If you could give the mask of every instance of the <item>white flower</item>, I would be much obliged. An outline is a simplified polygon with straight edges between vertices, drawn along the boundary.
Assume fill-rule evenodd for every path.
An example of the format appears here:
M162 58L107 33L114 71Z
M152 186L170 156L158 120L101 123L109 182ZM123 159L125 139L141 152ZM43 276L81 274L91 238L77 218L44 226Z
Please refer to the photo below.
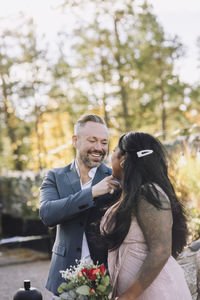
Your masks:
M91 267L96 268L97 266L98 265L94 265L93 261L88 259L82 258L84 259L78 260L76 260L76 266L69 266L71 267L65 270L61 270L60 272L62 276L65 280L73 281L76 282L78 278L77 276L80 271L84 268L88 268Z

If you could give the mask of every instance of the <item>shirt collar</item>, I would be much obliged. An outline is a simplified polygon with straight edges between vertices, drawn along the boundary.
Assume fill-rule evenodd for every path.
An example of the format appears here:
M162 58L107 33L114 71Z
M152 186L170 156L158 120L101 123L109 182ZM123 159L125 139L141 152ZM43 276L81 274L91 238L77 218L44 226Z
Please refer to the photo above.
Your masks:
M94 167L90 169L88 173L88 176L92 179L93 179L96 173L97 169L97 167ZM76 158L74 161L76 170L80 178L80 176L79 169L77 163Z

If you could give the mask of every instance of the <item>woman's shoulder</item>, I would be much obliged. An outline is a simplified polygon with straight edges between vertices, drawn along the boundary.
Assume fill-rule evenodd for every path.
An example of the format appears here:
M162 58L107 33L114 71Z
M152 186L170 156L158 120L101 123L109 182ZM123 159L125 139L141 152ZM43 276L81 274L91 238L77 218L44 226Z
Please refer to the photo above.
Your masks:
M145 197L147 201L150 194L154 197L159 200L160 203L162 208L167 209L171 208L171 205L170 200L168 196L164 190L163 190L161 186L156 183L150 183L143 185L141 188L141 197Z

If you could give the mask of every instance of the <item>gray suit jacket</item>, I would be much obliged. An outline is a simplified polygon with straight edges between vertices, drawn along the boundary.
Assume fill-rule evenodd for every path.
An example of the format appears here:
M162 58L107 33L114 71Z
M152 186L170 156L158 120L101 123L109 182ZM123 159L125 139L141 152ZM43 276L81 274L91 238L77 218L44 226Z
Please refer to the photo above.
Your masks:
M107 255L107 251L100 251L97 247L95 250L95 244L90 237L93 230L91 224L101 219L103 213L102 209L111 202L111 198L109 194L93 199L91 188L81 190L80 180L73 163L63 168L54 169L49 171L42 184L40 194L40 216L44 224L50 227L57 226L55 242L53 246L51 263L46 288L55 294L58 294L57 289L63 280L59 271L64 270L72 265L76 264L75 260L81 258L81 252L83 233L85 230L91 255L94 261L99 261L102 263L106 263ZM112 175L112 170L103 164L101 164L98 168L92 183L93 186L107 176Z

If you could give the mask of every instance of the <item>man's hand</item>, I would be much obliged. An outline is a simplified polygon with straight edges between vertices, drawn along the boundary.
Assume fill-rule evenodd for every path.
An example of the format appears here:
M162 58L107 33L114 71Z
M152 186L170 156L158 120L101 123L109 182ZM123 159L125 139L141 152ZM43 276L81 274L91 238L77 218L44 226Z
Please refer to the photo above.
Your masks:
M92 187L92 192L93 198L103 195L107 193L112 193L116 190L120 189L120 183L114 180L114 178L111 174L111 176L106 177L101 181Z

